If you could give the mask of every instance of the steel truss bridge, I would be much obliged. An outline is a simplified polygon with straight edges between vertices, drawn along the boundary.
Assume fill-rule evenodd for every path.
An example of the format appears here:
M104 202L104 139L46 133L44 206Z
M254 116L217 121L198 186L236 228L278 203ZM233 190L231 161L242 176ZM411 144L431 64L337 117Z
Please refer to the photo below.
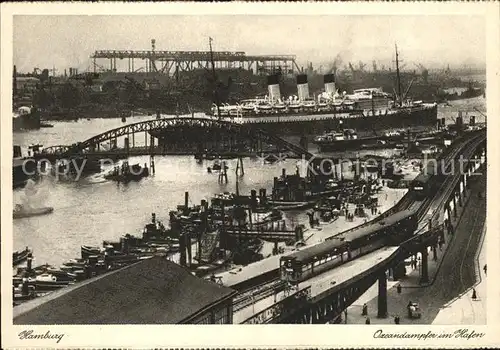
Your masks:
M486 133L484 130L468 137L460 142L456 149L449 153L449 161L446 165L461 163L460 155L468 161L463 172L450 175L442 184L440 194L430 200L439 203L429 218L426 214L430 209L430 205L423 203L416 214L419 218L419 228L414 236L400 245L394 253L344 282L333 286L317 295L312 295L310 286L300 288L280 301L248 318L243 323L253 324L258 323L279 323L322 324L339 319L343 311L365 293L372 285L378 281L378 317L387 318L387 278L386 271L393 269L395 275L398 267L404 265L404 260L419 252L422 257L420 280L423 284L429 283L428 268L428 247L432 247L433 259L437 257L436 246L439 240L445 240L444 231L453 232L451 218L457 218L457 206L462 206L470 183L469 179L480 167L486 163ZM405 202L405 196L401 202Z
M132 50L98 50L90 57L93 61L94 73L99 65L96 59L105 59L109 60L110 71L117 71L116 65L116 61L125 59L128 60L128 72L135 72L135 60L145 61L146 65L146 72L157 72L171 75L174 71L190 71L200 68L211 68L211 56L209 51L167 51L145 50L138 51ZM257 74L261 72L272 72L279 68L286 74L292 74L299 70L296 61L296 55L248 55L244 52L213 51L213 56L215 68L240 68L253 71Z
M159 153L154 151L159 147L156 143L168 143L170 139L185 142L186 147L190 145L196 148L204 145L203 142L218 138L216 142L221 143L237 152L242 140L250 142L254 152L262 149L265 144L275 146L281 150L287 150L308 161L313 158L313 154L302 148L264 130L253 128L226 120L208 117L172 117L168 118L156 119L125 125L105 132L73 145L60 145L48 147L42 150L40 157L65 158L73 156L106 156L119 154L126 155L141 154L146 155ZM144 143L138 147L140 152L134 153L136 135L144 134ZM117 148L119 138L124 138L124 148ZM106 143L114 144L114 149L105 149ZM192 135L191 139L182 139L188 132ZM192 138L197 138L193 142Z

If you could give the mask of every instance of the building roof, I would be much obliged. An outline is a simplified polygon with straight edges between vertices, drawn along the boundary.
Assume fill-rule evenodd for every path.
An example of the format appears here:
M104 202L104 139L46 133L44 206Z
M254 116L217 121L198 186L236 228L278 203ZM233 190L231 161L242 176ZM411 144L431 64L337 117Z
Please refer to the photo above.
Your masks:
M22 304L14 308L14 324L164 324L186 323L190 319L211 307L234 296L238 292L194 276L186 269L161 257L153 257L104 275L74 285Z

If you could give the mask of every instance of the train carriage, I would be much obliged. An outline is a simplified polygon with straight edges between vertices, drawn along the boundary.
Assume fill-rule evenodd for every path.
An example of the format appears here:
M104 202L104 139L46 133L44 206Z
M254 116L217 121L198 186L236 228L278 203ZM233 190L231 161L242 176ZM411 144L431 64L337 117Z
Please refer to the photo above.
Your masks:
M397 245L404 241L413 235L417 227L417 219L415 210L404 210L374 223L346 233L341 236L333 237L320 244L305 248L292 254L285 256L280 259L280 269L281 279L293 283L297 283L312 277L361 256L388 245Z
M421 173L410 183L410 190L414 195L416 199L421 200L425 199L427 197L431 194L431 180L433 175Z

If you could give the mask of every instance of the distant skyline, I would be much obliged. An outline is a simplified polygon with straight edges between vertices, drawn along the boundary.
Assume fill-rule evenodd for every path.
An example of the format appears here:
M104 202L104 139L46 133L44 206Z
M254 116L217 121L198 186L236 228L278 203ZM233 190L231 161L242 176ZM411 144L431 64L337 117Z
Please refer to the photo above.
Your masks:
M151 39L156 39L156 50L191 51L208 49L208 36L214 39L214 51L244 51L248 54L293 54L297 56L297 63L304 68L309 61L317 68L331 66L336 56L340 55L343 61L342 66L363 61L369 70L373 60L390 68L393 64L395 43L397 43L401 57L408 69L417 69L414 64L419 62L428 68L463 67L486 67L486 36L484 18L480 16L439 16L272 16L211 15L203 16L91 16L73 15L27 16L15 15L13 25L13 61L19 72L32 72L34 67L42 69L56 67L59 74L70 67L75 67L80 71L92 69L90 55L97 50L151 50ZM118 60L118 66L124 67L128 62ZM102 65L107 66L108 60L98 60Z

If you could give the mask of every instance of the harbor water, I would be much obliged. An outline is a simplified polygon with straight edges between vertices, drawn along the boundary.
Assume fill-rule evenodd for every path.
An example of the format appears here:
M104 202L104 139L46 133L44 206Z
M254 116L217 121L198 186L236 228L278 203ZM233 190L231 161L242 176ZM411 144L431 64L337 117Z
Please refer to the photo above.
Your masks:
M236 167L236 160L228 160L228 184L221 184L217 181L218 173L207 173L207 167L211 166L213 161L196 162L193 156L156 156L155 160L156 172L154 176L124 185L105 180L101 174L91 176L76 182L63 181L52 177L46 177L31 188L13 190L13 204L22 203L34 206L52 206L54 210L52 214L13 220L13 234L14 250L22 249L27 246L34 247L35 265L47 263L58 266L68 259L80 257L80 245L101 245L103 240L116 240L126 233L140 235L144 226L150 219L151 213L155 212L159 220L168 221L168 212L184 202L184 192L188 190L190 197L190 204L199 204L202 199L208 199L216 193L235 191L236 177L234 171ZM35 131L17 132L13 134L13 143L25 148L33 144L40 144L46 147L57 145L66 145L85 140L100 133L125 125L120 119L87 119L74 122L54 122L54 127ZM280 176L282 167L290 174L296 171L297 161L292 159L272 164L264 164L258 159L244 159L245 175L239 179L239 189L241 194L249 194L252 189L266 188L270 194L274 176ZM447 123L453 123L459 111L468 111L470 115L475 115L477 123L485 122L485 118L473 108L485 113L487 107L483 97L467 100L452 101L450 106L438 106L438 118L446 117ZM149 156L131 158L130 163L149 164ZM138 122L154 118L150 116L137 116L128 119L127 123ZM465 123L469 119L465 116Z

